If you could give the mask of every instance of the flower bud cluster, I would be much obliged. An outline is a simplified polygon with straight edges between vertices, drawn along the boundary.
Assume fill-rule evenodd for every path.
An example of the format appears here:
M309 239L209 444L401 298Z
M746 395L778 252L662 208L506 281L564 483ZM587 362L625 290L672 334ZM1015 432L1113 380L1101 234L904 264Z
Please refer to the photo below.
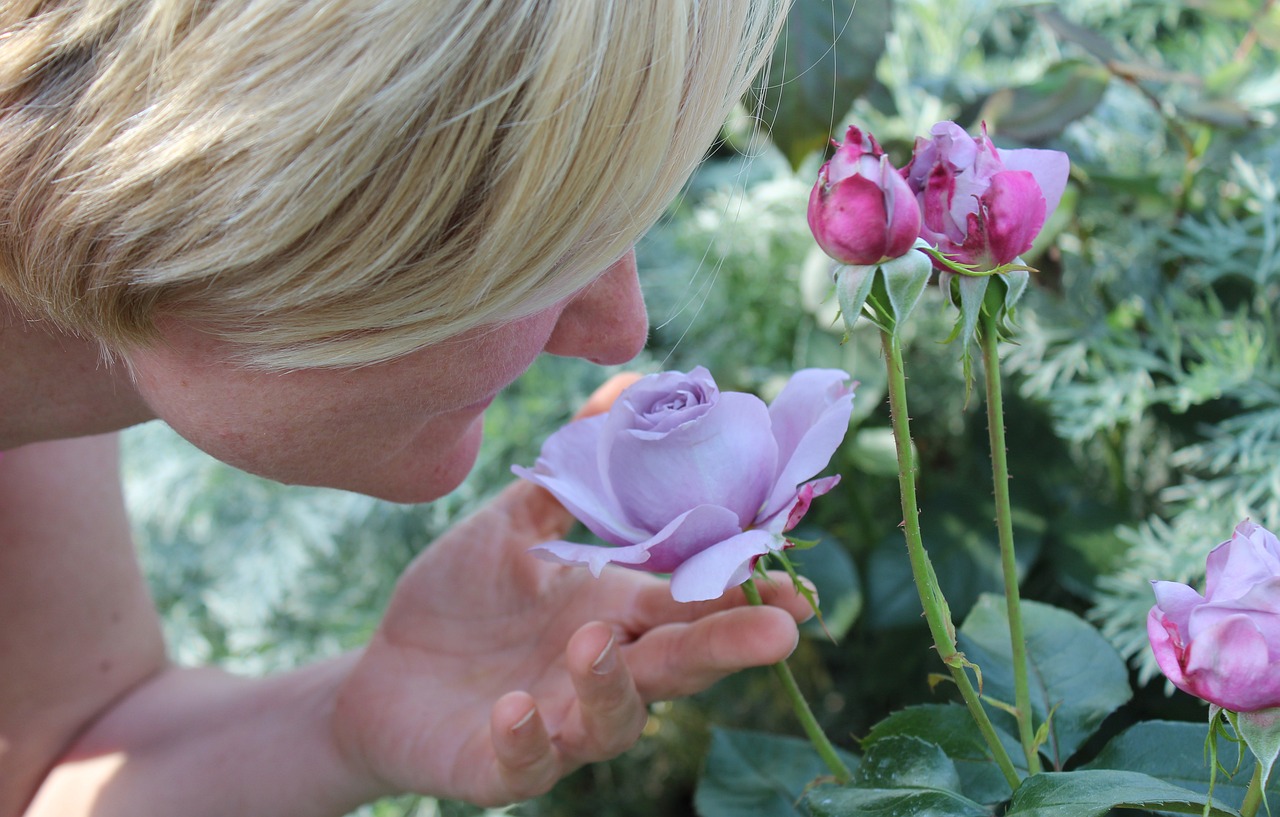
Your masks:
M809 200L808 221L820 248L843 266L836 270L837 291L846 323L851 325L869 302L872 318L887 329L906 317L928 280L930 267L938 269L949 296L952 275L985 279L961 287L961 301L981 303L989 275L1013 272L1018 281L1005 281L1006 303L1009 307L1025 287L1026 271L1017 258L1028 250L1062 197L1071 165L1065 153L1036 149L997 150L984 129L974 138L953 122L942 122L933 127L929 138L917 138L910 163L896 170L874 137L851 125L832 157L821 169ZM875 297L877 274L886 297ZM960 321L965 328L973 326L972 314Z
M860 266L877 264L909 253L918 237L954 263L983 273L1011 263L1027 250L1062 197L1069 170L1069 159L1059 151L1033 149L997 150L984 129L980 137L972 137L952 121L934 125L930 138L917 138L911 161L901 170L895 169L874 137L850 125L844 143L834 143L837 152L822 167L810 197L807 220L821 249L842 264Z

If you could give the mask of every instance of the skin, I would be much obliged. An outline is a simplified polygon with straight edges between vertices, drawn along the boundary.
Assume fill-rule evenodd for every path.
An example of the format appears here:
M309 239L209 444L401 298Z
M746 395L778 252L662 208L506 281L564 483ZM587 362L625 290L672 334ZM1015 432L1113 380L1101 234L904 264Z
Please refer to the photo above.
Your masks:
M158 415L216 457L281 481L342 487L402 501L425 501L454 488L473 464L484 406L542 351L620 364L641 349L647 325L630 254L576 296L540 314L376 366L270 374L237 369L218 346L190 326L163 325L164 343L130 354L130 368L103 366L90 345L20 320L0 302L0 442L7 450L0 462L0 728L0 815L280 815L339 815L381 794L415 791L493 805L538 795L581 764L615 756L637 740L650 701L690 694L741 668L772 663L791 653L808 606L782 582L767 590L768 608L748 608L736 590L715 602L687 606L673 601L664 581L635 571L608 571L602 578L528 557L527 547L564 534L572 520L547 493L518 482L422 552L401 578L379 629L364 648L331 660L260 680L170 664L132 547L121 495L114 430ZM583 412L604 411L630 379L604 385Z

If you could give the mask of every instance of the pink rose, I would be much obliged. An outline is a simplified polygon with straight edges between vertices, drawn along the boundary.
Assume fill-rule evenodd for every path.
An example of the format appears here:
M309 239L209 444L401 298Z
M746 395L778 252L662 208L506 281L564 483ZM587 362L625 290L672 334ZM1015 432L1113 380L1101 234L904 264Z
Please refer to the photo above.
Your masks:
M1273 533L1247 520L1237 526L1231 538L1214 549L1207 558L1207 582L1204 596L1184 584L1164 581L1152 582L1157 602L1148 615L1148 637L1161 670L1180 689L1233 712L1248 712L1280 706L1280 543Z
M912 248L921 227L921 215L913 193L898 171L893 167L875 139L854 126L849 126L844 144L835 143L838 148L834 156L820 169L818 180L811 193L808 210L809 225L820 247L835 260L847 265L872 265L904 255Z
M1027 250L1062 197L1070 167L1068 156L1060 151L1028 149L997 151L983 129L982 137L974 138L953 122L941 122L932 127L930 139L918 138L911 163L902 171L924 215L920 236L950 259L986 271L1011 262Z

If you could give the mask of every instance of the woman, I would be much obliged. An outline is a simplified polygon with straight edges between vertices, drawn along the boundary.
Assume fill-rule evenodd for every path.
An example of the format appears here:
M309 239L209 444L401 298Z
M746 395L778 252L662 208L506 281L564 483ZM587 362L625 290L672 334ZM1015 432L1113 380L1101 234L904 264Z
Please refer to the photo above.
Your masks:
M494 804L538 795L578 765L618 754L638 738L648 701L689 694L740 668L779 661L793 648L804 602L778 588L770 608L744 608L740 597L705 605L676 605L662 581L621 570L599 580L527 557L528 546L561 535L571 520L545 492L519 483L426 550L402 577L378 632L361 651L263 680L169 664L129 539L118 483L115 430L158 417L220 460L283 482L340 487L402 502L426 502L455 488L474 462L484 407L542 351L616 365L637 354L648 331L631 246L679 189L763 59L783 13L780 0L13 0L0 7L0 558L0 815L330 815L387 793L413 791ZM586 410L602 410L622 386L607 385Z

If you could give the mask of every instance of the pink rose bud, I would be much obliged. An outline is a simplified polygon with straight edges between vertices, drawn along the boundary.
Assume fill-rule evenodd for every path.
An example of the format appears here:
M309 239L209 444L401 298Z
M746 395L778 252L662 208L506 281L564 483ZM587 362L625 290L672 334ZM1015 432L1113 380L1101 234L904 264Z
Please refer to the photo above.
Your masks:
M981 137L973 138L953 122L941 122L932 127L930 139L918 138L911 163L902 171L922 210L923 224L920 235L949 259L986 271L1014 261L1021 254L1030 249L1050 213L1056 209L1066 185L1070 164L1068 157L1060 151L1029 149L998 151L987 136L984 125Z
M912 191L873 137L854 126L849 126L844 144L837 144L836 154L820 169L818 181L812 190L808 210L809 225L820 247L835 260L847 265L872 265L901 256L910 251L921 227L921 214Z
M1231 539L1219 545L1208 555L1205 596L1185 584L1163 581L1152 582L1157 601L1147 619L1149 640L1161 670L1178 688L1230 711L1246 713L1280 706L1280 543L1273 533L1247 520L1238 524Z

